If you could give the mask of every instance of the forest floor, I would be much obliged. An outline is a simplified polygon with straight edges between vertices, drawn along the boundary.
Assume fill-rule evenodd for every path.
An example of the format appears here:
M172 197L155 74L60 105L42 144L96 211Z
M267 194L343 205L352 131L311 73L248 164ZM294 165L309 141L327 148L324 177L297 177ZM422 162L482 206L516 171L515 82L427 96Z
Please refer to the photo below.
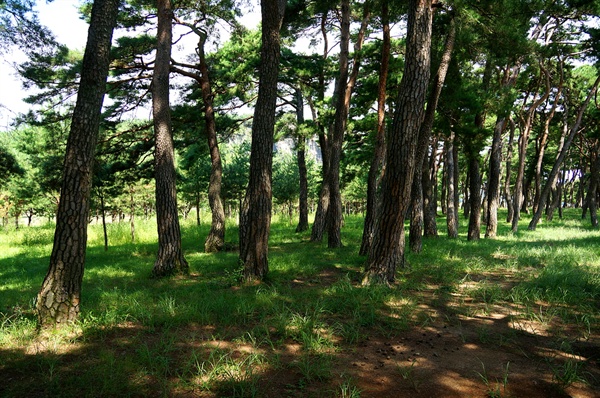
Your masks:
M397 284L391 287L361 287L361 270L364 259L355 254L360 237L360 218L346 220L346 246L338 251L307 242L307 236L293 236L293 225L277 224L272 235L270 279L261 284L243 285L237 283L236 252L206 255L196 248L203 232L184 226L186 255L191 267L191 275L163 280L147 279L155 248L155 243L121 244L105 253L92 231L84 288L82 321L67 329L37 332L31 302L42 278L51 242L51 231L21 232L0 255L0 279L5 281L0 291L0 397L9 397L395 397L600 397L600 234L576 221L562 222L545 229L476 242L441 238L425 241L423 254L407 253L407 269L399 270ZM27 243L29 248L17 250L15 242Z
M440 292L440 286L430 285L412 293L419 303L412 326L401 332L372 327L363 331L359 340L354 344L339 344L331 364L333 374L339 375L336 382L343 387L346 380L351 380L363 397L600 397L600 336L597 332L583 336L576 325L560 321L549 304L539 302L534 317L525 314L530 311L515 305L490 304L472 298L462 290L492 285L506 291L517 284L518 277L509 272L499 272L470 275L456 292ZM313 384L308 390L294 388L303 375L290 372L285 367L264 382L264 391L270 391L269 396L278 396L278 391L286 391L286 396L324 396L323 392L332 387L330 382ZM302 348L292 342L286 345L281 355L290 358ZM320 281L326 284L331 275Z

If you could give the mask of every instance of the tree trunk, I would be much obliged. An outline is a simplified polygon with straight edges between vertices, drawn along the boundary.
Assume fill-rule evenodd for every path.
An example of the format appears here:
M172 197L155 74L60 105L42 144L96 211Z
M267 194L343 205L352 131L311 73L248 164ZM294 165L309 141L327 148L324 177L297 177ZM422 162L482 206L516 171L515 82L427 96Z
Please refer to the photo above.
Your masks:
M102 218L103 235L104 239L104 252L108 251L108 238L106 222L105 210L105 206L104 197L103 193L100 193L101 216Z
M355 47L355 55L352 73L349 79L348 72L349 55L350 29L350 0L342 0L341 7L341 32L339 62L339 73L336 90L337 95L332 138L330 148L330 160L328 181L330 198L328 228L328 248L337 248L342 246L341 229L343 217L340 184L340 165L343 141L347 123L351 97L357 78L360 65L360 54L368 21L370 17L369 2L364 3L364 10L363 19Z
M63 177L53 245L49 268L37 297L36 310L39 322L42 327L54 326L77 320L80 308L80 298L86 251L89 204L93 165L100 120L100 114L105 92L110 58L110 52L113 29L116 23L119 0L94 0L76 104L73 113L63 169Z
M423 169L422 173L424 217L424 237L438 237L437 224L436 218L437 214L437 197L436 199L437 182L436 178L438 168L436 160L437 156L437 151L438 139L436 138L433 143L432 148L431 157L429 161L429 167Z
M152 100L155 141L155 151L156 209L158 236L158 253L152 272L153 277L162 277L174 274L185 274L189 272L188 264L183 255L181 247L181 235L178 214L176 190L176 179L169 96L169 81L172 35L172 12L170 0L157 0L158 17L156 58L154 68L152 84Z
M373 241L366 265L363 284L378 283L390 284L395 281L396 267L404 264L404 220L410 204L410 193L415 167L415 157L419 133L423 118L425 102L430 74L430 61L432 18L432 0L410 0L409 5L405 67L399 90L397 105L391 130L387 138L386 169L382 182L380 211Z
M481 218L481 182L480 167L479 154L474 151L469 151L468 156L469 164L468 168L469 174L469 187L470 193L469 197L470 203L470 209L468 233L468 240L480 240Z
M328 217L330 197L329 194L329 185L327 182L327 176L329 175L330 143L323 124L319 120L313 103L309 101L313 116L313 120L316 120L319 128L319 144L321 148L322 158L322 181L316 213L311 232L311 242L320 242L322 241ZM326 11L321 18L321 32L323 37L324 47L322 56L324 63L327 59L329 51L328 45L326 25L327 15ZM324 68L320 68L319 77L319 101L323 101L326 88L325 85L325 72Z
M377 126L376 141L374 151L369 170L367 186L367 198L366 211L361 246L359 252L360 255L367 255L370 249L372 243L377 215L377 192L381 176L383 172L383 167L385 151L385 122L386 90L387 78L389 70L389 66L391 42L389 19L389 6L387 2L382 2L382 12L381 16L383 29L382 54L378 86L377 111L378 117Z
M130 227L131 243L135 243L135 205L134 198L133 193L134 195L134 190L133 186L130 186Z
M505 173L504 188L504 192L507 205L507 214L506 223L511 223L512 222L514 207L512 201L511 191L510 187L511 183L511 176L512 158L514 142L515 123L509 117L508 121L510 125L509 132L509 138L507 146L506 161Z
M213 96L207 63L204 49L207 35L201 32L198 46L201 90L204 108L204 114L207 138L211 161L211 172L209 181L208 194L209 204L212 214L210 231L205 241L204 250L208 253L221 251L224 245L225 235L225 214L221 197L222 177L222 161L218 143L213 104Z
M240 215L239 241L240 245L240 262L243 266L244 280L263 280L268 272L268 243L270 228L272 201L272 152L274 141L274 131L280 49L280 30L285 8L285 0L261 0L262 30L261 60L259 74L259 91L254 113L250 162L249 181Z
M600 181L600 157L598 151L599 144L597 140L590 154L590 181L586 200L589 208L591 224L593 228L598 228L597 204L598 188Z
M500 191L501 166L502 154L502 136L506 123L506 116L497 118L494 130L490 158L490 169L488 181L486 229L485 238L495 238L497 233L498 218L497 213L499 207Z
M455 135L454 131L450 131L450 136L446 139L445 144L446 160L445 164L446 172L446 214L447 234L449 238L458 238L458 207L455 198L456 183L455 178L456 172L455 174L454 143Z
M308 183L306 159L306 138L300 131L297 137L297 161L299 173L299 220L295 232L302 232L308 230ZM296 89L296 108L298 128L300 129L304 122L304 103L302 93L300 89Z
M453 16L450 22L449 32L446 40L443 54L429 96L423 122L420 129L415 162L415 174L411 191L411 214L409 240L409 246L412 252L420 253L422 249L422 242L424 218L424 203L422 179L422 171L424 163L427 159L427 154L431 139L431 134L435 117L435 113L440 95L445 81L454 45L456 34L455 21Z
M500 186L501 170L502 148L502 135L509 120L509 115L503 115L497 117L492 140L492 144L490 156L490 163L489 170L486 219L486 238L495 238L497 233L497 213L500 203ZM505 67L503 77L502 86L505 90L514 86L520 70L521 61L518 61L514 67ZM507 157L507 173L505 189L509 189L510 177L510 165L512 153L512 138L508 150L511 155ZM509 213L513 213L510 204L509 191L506 192L507 205L509 209Z

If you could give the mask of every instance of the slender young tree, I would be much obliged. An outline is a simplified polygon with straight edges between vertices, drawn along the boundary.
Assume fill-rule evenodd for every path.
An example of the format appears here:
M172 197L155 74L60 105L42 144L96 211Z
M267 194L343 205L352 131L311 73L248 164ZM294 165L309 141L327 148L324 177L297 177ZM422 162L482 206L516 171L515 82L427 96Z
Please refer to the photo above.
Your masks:
M268 243L270 228L272 201L272 151L274 140L275 110L276 106L280 50L280 31L285 9L285 0L261 0L262 30L261 60L259 74L259 89L252 128L252 137L249 181L240 214L239 240L240 244L240 262L243 266L244 280L261 280L268 274Z
M404 261L404 233L403 222L410 204L410 193L415 166L415 157L419 132L423 118L425 101L429 82L432 24L432 0L410 0L409 4L405 70L400 85L398 98L392 126L387 140L386 161L386 169L382 181L380 210L373 240L366 265L363 284L378 283L389 284L395 281L396 266L402 266Z
M152 271L153 277L162 277L174 274L185 274L189 272L188 264L184 257L181 246L181 234L177 206L176 179L169 96L169 78L171 62L172 30L173 13L170 0L157 0L158 21L157 34L157 46L152 85L152 103L155 138L155 151L156 209L159 247L157 257Z
M44 327L55 326L76 320L80 310L81 287L84 270L87 240L87 230L93 166L99 127L101 110L105 92L109 66L112 36L116 21L120 0L95 0L93 4L77 99L72 119L63 169L63 177L54 240L49 269L37 298L36 309L40 325Z

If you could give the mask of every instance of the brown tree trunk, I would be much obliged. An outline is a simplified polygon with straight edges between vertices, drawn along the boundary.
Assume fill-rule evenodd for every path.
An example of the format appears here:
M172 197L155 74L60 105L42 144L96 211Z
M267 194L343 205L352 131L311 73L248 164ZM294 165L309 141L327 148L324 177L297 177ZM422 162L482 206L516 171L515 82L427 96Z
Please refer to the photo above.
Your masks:
M469 223L468 232L468 240L480 240L481 218L481 184L480 165L479 154L474 151L469 151L468 155L469 167L468 165L469 179L469 189L470 193L469 197L470 205Z
M200 75L199 80L204 108L204 114L207 138L211 161L211 172L209 181L208 194L209 204L212 214L210 231L205 241L204 248L206 253L222 251L225 238L225 214L221 197L222 177L222 163L217 136L213 104L213 96L207 63L204 49L207 35L201 32L198 47Z
M495 238L497 233L497 212L499 207L500 195L501 162L502 158L502 135L506 127L508 120L508 115L497 116L495 125L490 156L490 160L487 196L486 227L485 238ZM503 89L511 88L516 82L519 72L521 62L519 61L515 67L506 67L504 70L502 85ZM507 185L510 180L510 170L507 168ZM510 157L507 161L507 167L510 167ZM509 195L507 192L507 202L510 203ZM508 205L510 214L513 209ZM513 148L508 148L511 153Z
M172 10L170 0L157 0L158 17L156 58L153 75L152 86L152 100L155 140L155 153L156 207L158 238L158 253L152 272L153 277L162 277L174 274L185 274L189 272L188 264L183 255L181 244L181 234L178 214L176 190L176 179L169 96L169 81L172 35Z
M389 5L385 0L382 4L382 14L381 16L383 28L382 54L378 86L378 96L377 100L378 108L378 115L376 141L374 151L369 170L367 188L367 198L366 211L361 246L359 252L360 255L367 255L370 249L372 243L376 221L378 181L381 177L385 151L385 120L386 90L387 78L389 70L389 66L391 42L389 19Z
M432 148L431 157L429 161L429 167L422 169L423 190L424 222L424 237L438 237L437 224L436 218L437 214L437 197L436 199L437 181L436 177L438 168L436 160L437 156L437 151L438 139L436 138L433 143Z
M103 231L104 243L104 252L108 251L108 237L106 221L106 211L105 206L104 195L101 191L99 195L100 199L101 213Z
M250 162L249 182L240 214L239 240L240 244L240 261L243 266L244 280L263 280L268 272L268 243L270 228L272 201L272 151L274 140L274 131L280 49L280 30L285 8L285 0L261 0L262 30L261 60L259 74L259 91L254 113Z
M429 96L423 122L420 129L416 154L415 165L415 174L411 191L411 217L410 222L409 245L412 252L419 253L422 249L422 241L424 222L424 200L422 178L422 171L424 163L427 159L427 154L431 139L431 134L435 117L435 113L440 95L444 84L450 62L456 36L455 19L452 17L441 60Z
M355 47L355 55L352 73L349 79L348 73L350 32L350 0L341 0L341 32L339 62L339 75L337 79L338 86L336 90L337 95L332 138L330 148L330 155L329 174L327 179L330 197L328 231L328 248L337 248L342 246L341 229L343 217L340 184L340 165L343 141L346 128L352 93L356 82L360 65L360 54L368 21L370 17L369 2L365 2L363 19Z
M457 181L455 179L455 172L454 145L455 135L454 131L451 130L450 137L446 138L445 145L446 159L445 163L446 175L446 214L447 234L449 238L458 238L458 207L455 198L455 194Z
M302 232L308 230L308 183L306 159L306 137L299 132L297 139L297 161L299 173L299 220L295 232ZM296 108L298 128L300 129L304 122L304 103L302 93L299 88L296 91Z
M599 224L598 222L597 207L598 187L600 183L600 157L598 152L599 142L597 141L590 153L590 178L588 191L586 199L590 214L590 220L593 228L598 228Z
M321 149L322 159L322 182L315 217L311 231L311 242L321 242L323 238L324 233L328 216L330 198L329 193L329 185L327 182L327 177L329 174L330 145L329 140L323 125L319 120L313 103L309 101L313 115L313 120L317 120L319 131L319 144ZM327 16L326 11L321 18L321 32L324 44L322 60L326 62L329 52L326 26ZM319 73L319 100L323 101L326 88L325 85L325 71L322 66Z
M120 0L94 0L76 104L73 113L63 169L63 176L54 237L54 243L51 255L49 268L37 297L36 308L39 324L43 327L49 327L76 321L80 310L80 298L86 251L89 204L94 156L96 147L100 120L100 114L105 92L110 59L111 42Z
M130 199L130 230L131 242L135 244L135 205L134 198L133 193L134 195L134 189L133 185L130 185L129 189Z
M506 117L498 117L495 126L492 140L492 144L490 156L490 170L488 179L487 202L486 231L485 238L495 238L497 233L497 227L498 223L497 216L497 212L499 207L500 193L501 164L502 156L502 135L506 122Z
M382 180L380 211L373 241L365 269L363 284L378 283L390 284L395 281L396 267L404 264L404 220L410 204L410 193L415 166L415 156L420 128L423 118L425 102L430 74L430 61L432 18L432 0L410 0L409 5L405 68L399 90L397 105L391 130L387 142L385 175Z
M507 144L506 163L505 171L504 190L505 197L507 204L507 217L506 222L511 223L513 218L513 214L514 208L512 201L511 191L510 187L511 183L511 176L512 158L514 143L514 134L516 127L515 123L509 117L508 121L510 126L509 131L509 139Z

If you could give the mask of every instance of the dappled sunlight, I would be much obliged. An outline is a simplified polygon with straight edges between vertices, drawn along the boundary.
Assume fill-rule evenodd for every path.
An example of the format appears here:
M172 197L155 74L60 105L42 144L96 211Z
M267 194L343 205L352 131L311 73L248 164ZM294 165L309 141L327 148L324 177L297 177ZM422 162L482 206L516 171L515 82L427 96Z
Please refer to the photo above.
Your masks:
M47 264L40 264L35 251L14 256L0 272L7 282L0 288L11 301L11 312L4 312L0 332L1 371L12 375L13 387L34 397L38 391L29 379L53 393L60 386L73 389L68 396L90 387L104 396L154 396L159 393L171 396L341 396L341 391L358 391L365 397L487 396L499 390L510 396L545 397L556 387L583 396L592 389L581 381L588 373L600 377L594 367L599 317L594 305L599 293L598 270L592 259L593 248L546 240L537 248L516 239L483 241L474 246L465 241L426 240L423 254L406 253L411 267L398 270L397 281L392 287L360 285L364 257L355 256L361 235L354 230L342 249L332 250L302 241L305 237L277 238L272 247L269 278L264 283L240 284L237 252L203 253L201 245L191 239L185 243L191 275L158 280L149 278L156 244L111 246L106 254L101 246L91 248L84 279L82 320L66 333L46 336L44 341L36 334L32 306L20 297L34 297Z

